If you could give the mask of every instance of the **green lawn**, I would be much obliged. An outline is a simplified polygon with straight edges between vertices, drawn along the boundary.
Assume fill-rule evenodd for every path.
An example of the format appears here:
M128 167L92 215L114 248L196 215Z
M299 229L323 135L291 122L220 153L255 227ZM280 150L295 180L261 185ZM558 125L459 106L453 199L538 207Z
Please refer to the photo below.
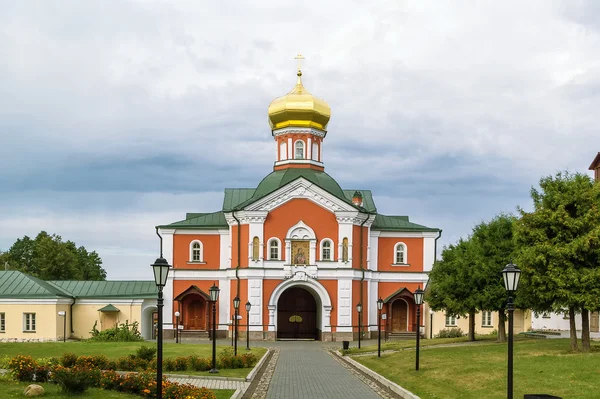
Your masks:
M0 343L0 358L17 356L18 354L29 355L36 358L60 357L64 352L70 352L79 355L96 355L103 354L112 359L134 353L141 346L155 346L154 342L97 342L82 341L78 342L18 343ZM212 344L186 344L164 343L163 348L163 358L196 355L210 358L212 354ZM218 376L225 377L236 377L245 378L253 368L243 368L241 369L220 369ZM260 359L267 352L267 348L255 347L250 350ZM178 374L213 376L207 372L184 371ZM223 349L230 346L217 346L217 354ZM242 349L237 352L242 355L246 350Z
M414 348L416 344L415 340L399 340L384 342L382 339L381 348L382 351L391 350L401 350L409 348ZM421 347L465 342L469 341L467 336L455 338L446 338L424 339L421 340ZM346 352L350 355L360 353L377 352L377 345L365 346L364 345L359 349L356 347L352 347ZM491 342L497 340L497 335L476 335L476 341L487 341Z
M213 391L215 394L217 399L230 399L231 397L235 392L235 390L213 390Z
M507 345L494 343L478 345L453 347L434 347L422 349L420 357L420 371L415 371L415 350L406 350L383 356L379 359L375 356L359 356L354 359L424 399L431 398L463 399L488 398L506 398ZM569 353L569 339L527 339L516 341L514 347L514 397L519 398L528 393L544 393L566 398L597 398L600 390L600 344L595 344L591 353Z

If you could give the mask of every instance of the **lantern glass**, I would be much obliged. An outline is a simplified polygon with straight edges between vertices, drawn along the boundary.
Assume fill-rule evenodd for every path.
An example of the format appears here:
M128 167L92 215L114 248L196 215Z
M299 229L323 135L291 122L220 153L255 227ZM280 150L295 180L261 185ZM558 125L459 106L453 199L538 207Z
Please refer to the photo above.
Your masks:
M171 266L168 263L166 259L161 257L156 259L155 263L151 265L153 267L155 282L157 286L162 288L166 285L167 277Z
M211 302L217 302L219 297L220 290L216 284L212 284L214 285L209 289L210 298Z
M516 265L511 262L505 268L502 272L504 281L505 289L509 292L514 292L517 290L520 278L521 271L516 266Z
M252 306L250 302L248 301L245 305L247 313L248 311L249 313L251 309L251 305Z
M233 301L234 307L235 309L239 309L240 303L240 298L236 296Z
M422 305L423 301L423 299L424 291L419 287L414 293L414 300L416 305Z
M383 307L384 302L383 301L380 297L377 302L377 307L379 311L381 311Z
M361 313L362 311L362 305L360 302L358 305L357 303L356 309L358 313Z
M64 311L59 311L58 314L60 316L65 316L66 314L66 312Z
M179 317L180 316L180 312L178 311L175 312L175 317Z

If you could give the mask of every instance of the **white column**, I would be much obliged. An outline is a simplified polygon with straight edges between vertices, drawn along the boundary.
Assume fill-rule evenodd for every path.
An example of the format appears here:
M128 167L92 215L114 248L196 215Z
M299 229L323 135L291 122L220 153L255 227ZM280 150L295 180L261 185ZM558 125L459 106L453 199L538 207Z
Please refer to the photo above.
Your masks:
M435 250L435 237L429 237L425 236L423 239L423 271L428 272L426 271L431 271L436 257ZM436 235L437 238L437 232Z
M220 269L226 269L231 267L231 246L229 230L220 230Z
M368 323L372 326L369 331L377 331L378 315L377 305L378 295L378 282L369 279L367 282L368 304L368 308L369 312L368 315Z
M338 282L338 319L337 326L336 332L352 332L352 279L340 279Z
M317 246L316 239L311 239L309 245L309 264L316 264L316 253L317 255L316 246Z
M291 241L288 239L286 239L285 242L285 264L291 264L292 262L291 257L292 259L291 252Z
M230 285L230 279L219 279L219 286L220 290L218 304L218 310L219 314L218 319L218 323L221 324L218 328L220 330L226 330L228 329L226 325L232 317L229 306L231 300ZM212 316L212 308L211 310L211 318Z
M249 300L252 305L250 313L250 318L249 322L251 331L262 331L262 311L263 307L262 290L262 279L248 279L249 295Z
M274 331L276 330L275 325L275 318L276 306L272 305L268 305L267 308L269 312L269 322L268 331Z
M308 137L307 141L306 150L307 151L306 155L306 159L310 160L311 158L312 160L312 141L311 137Z
M294 151L293 147L292 138L288 138L288 159L293 159L293 151Z
M163 311L163 324L165 325L173 323L173 278L176 270L171 270L167 283L163 289L164 306ZM165 258L170 265L174 265L173 260L174 248L173 241L175 229L161 229L160 232L162 236L162 250L163 258Z
M323 306L324 313L322 329L322 332L331 332L331 314L332 306Z
M323 140L321 140L319 148L320 149L319 162L323 162Z

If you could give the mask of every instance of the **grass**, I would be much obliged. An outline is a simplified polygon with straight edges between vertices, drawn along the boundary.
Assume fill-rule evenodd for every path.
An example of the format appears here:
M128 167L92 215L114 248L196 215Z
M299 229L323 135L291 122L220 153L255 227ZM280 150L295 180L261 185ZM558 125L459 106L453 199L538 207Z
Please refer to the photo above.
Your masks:
M452 338L445 338L425 339L421 340L421 347L432 346L457 343L468 342L468 336L462 336L464 337ZM391 350L401 350L415 347L415 340L398 340L385 343L382 340L381 349L382 351ZM363 346L359 349L356 347L349 348L346 353L351 355L353 354L375 352L377 351L377 345L371 346ZM476 341L486 341L491 342L497 340L497 335L493 335L476 335Z
M354 359L424 399L433 398L461 399L490 398L506 398L507 344L490 343L483 345L472 345L452 347L432 347L421 350L420 359L420 371L415 371L415 351L410 350L384 355L379 359L375 356L359 356ZM569 339L525 339L514 342L514 398L520 398L525 394L544 393L566 398L597 398L600 387L600 344L593 345L591 353L569 353Z
M213 390L213 391L215 394L217 399L230 399L231 397L235 392L235 390Z

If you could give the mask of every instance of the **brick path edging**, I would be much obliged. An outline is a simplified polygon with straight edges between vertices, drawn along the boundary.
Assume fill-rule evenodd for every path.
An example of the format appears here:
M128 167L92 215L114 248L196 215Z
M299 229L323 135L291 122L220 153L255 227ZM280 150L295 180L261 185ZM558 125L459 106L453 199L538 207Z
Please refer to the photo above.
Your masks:
M267 350L263 356L259 361L257 364L247 376L244 381L251 382L253 380L257 373L261 368L263 364L272 350L271 348L267 348Z
M405 399L419 399L421 398L407 390L403 388L397 384L389 380L365 366L359 363L347 356L342 356L340 352L337 350L332 352L337 356L343 361L345 361L376 380L383 385L400 396Z

